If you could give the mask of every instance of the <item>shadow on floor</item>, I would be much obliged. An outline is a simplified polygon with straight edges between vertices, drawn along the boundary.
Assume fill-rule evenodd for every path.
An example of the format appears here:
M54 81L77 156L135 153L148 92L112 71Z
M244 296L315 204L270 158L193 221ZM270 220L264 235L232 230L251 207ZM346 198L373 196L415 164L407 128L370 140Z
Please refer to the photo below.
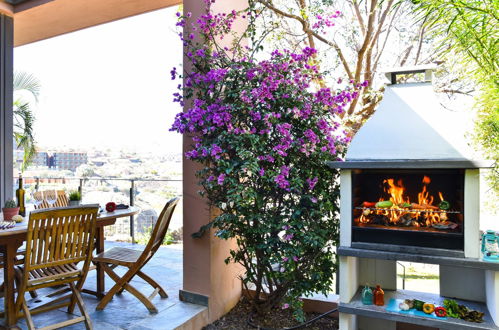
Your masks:
M82 294L93 324L94 329L110 330L121 329L146 330L153 329L174 329L205 309L206 307L179 301L179 291L182 287L182 257L183 251L181 245L160 247L155 255L143 269L144 272L156 280L166 291L169 297L164 299L158 295L152 300L158 310L158 314L150 314L146 307L133 296L125 291L122 295L116 295L103 311L96 311L95 308L100 300L89 294ZM60 309L33 316L36 328L73 318L75 315L68 314L65 309ZM154 290L139 277L132 279L132 285L147 296ZM141 250L144 246L127 243L105 241L106 249L114 246L118 246ZM96 282L96 272L91 270L83 287L95 290ZM63 329L85 329L83 322ZM22 329L27 329L25 319L20 319L17 325ZM115 282L106 277L106 289L110 289ZM43 289L38 291L41 296L48 293L53 289ZM125 272L126 268L118 267L116 271L120 276ZM0 310L3 310L3 298L0 298ZM74 314L80 315L78 308L76 306ZM3 282L3 274L0 270L1 277ZM3 323L0 319L0 328Z

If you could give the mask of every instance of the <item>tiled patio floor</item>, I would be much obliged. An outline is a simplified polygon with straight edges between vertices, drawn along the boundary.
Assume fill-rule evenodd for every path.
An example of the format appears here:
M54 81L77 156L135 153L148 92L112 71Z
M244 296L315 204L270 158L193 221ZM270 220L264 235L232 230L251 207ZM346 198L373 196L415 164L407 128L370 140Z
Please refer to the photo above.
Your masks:
M174 329L198 313L202 311L207 307L181 302L179 300L179 290L182 286L182 246L173 246L161 247L153 258L142 270L156 280L167 292L169 297L163 300L158 294L153 301L159 312L158 314L150 314L143 304L138 301L134 296L125 291L122 295L116 295L103 311L96 311L95 308L99 301L96 297L86 294L82 294L88 311L92 320L94 329L110 330L121 329L146 330L153 329ZM72 318L73 316L67 313L64 308L33 316L36 328ZM133 279L131 284L146 295L152 293L153 289L141 279ZM106 241L105 245L107 249L113 246L120 246L142 250L143 246ZM91 271L84 286L95 290L95 271ZM84 324L80 323L64 329L85 329ZM106 289L110 289L114 282L106 277ZM27 329L24 319L17 324L23 329ZM120 267L115 270L121 275L126 269ZM50 291L46 289L39 291L40 296ZM3 310L3 299L0 297L0 310ZM77 306L74 313L80 315Z

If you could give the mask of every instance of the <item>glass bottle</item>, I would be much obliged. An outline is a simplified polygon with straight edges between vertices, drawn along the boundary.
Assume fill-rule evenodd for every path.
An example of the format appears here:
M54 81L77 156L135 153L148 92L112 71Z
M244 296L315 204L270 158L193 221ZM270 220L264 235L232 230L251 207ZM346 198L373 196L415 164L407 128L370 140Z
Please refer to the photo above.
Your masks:
M376 306L384 306L384 291L381 289L380 285L376 285L376 287L373 292L373 301Z
M18 181L19 185L17 190L16 191L17 205L19 208L19 215L24 216L25 216L26 212L25 203L25 191L23 188L23 180L22 175L23 174L19 173L19 179Z
M371 288L367 285L366 284L361 293L361 295L362 303L365 305L372 305L373 303L373 292Z

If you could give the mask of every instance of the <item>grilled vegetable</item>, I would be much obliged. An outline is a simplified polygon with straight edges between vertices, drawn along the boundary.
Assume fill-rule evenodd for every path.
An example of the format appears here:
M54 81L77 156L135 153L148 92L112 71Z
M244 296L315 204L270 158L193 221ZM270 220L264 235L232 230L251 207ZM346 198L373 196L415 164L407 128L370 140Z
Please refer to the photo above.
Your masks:
M437 317L445 317L447 314L447 312L445 308L440 306L434 309L434 312Z
M397 205L401 208L407 208L411 207L411 204L409 203L401 203Z
M362 203L363 207L375 207L376 203L377 202L368 202L366 201Z
M376 208L389 208L393 206L393 203L390 201L379 201L381 202L377 202L375 205Z
M440 202L438 206L441 210L449 210L450 208L450 203L447 201L444 200Z
M429 303L424 303L422 307L423 312L427 314L431 314L435 310L435 306L433 304Z

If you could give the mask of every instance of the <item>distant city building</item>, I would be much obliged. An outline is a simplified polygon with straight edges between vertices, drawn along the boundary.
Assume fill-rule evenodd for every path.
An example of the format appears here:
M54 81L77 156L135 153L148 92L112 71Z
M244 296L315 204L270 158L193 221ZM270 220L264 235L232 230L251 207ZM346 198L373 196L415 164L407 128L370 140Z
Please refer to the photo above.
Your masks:
M83 164L87 164L88 160L87 153L81 152L49 152L41 151L37 153L33 162L33 165L38 166L46 166L53 169L64 170L68 170L75 171L77 167Z

